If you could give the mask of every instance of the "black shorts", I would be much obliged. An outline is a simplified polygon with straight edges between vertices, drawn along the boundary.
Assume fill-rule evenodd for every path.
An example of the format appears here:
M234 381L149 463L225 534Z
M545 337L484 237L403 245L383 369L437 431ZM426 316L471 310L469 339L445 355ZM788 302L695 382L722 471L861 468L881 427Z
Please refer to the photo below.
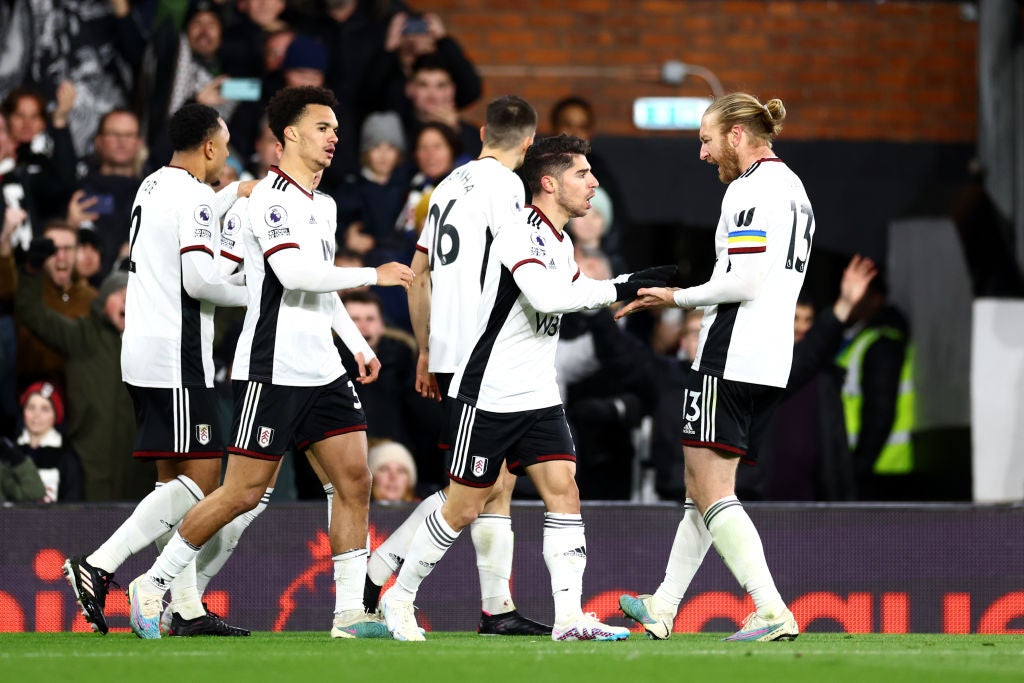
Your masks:
M782 388L722 379L696 370L690 370L684 392L683 424L681 441L684 446L711 448L739 457L751 464L757 461L757 446L784 392Z
M164 388L138 387L125 383L134 405L137 429L133 457L143 459L188 459L221 458L224 453L225 436L220 421L220 413L216 391L207 387Z
M454 436L450 456L449 476L452 480L468 486L482 488L493 485L499 475L503 460L511 473L521 476L530 465L555 460L576 461L575 449L563 408L559 405L536 410L508 413L482 411L452 397L450 404L450 433Z
M300 452L313 443L344 433L366 430L366 419L354 387L348 377L344 375L327 385L310 387L285 386L255 381L232 381L235 405L233 421L227 448L228 453L269 460L279 460L290 447Z

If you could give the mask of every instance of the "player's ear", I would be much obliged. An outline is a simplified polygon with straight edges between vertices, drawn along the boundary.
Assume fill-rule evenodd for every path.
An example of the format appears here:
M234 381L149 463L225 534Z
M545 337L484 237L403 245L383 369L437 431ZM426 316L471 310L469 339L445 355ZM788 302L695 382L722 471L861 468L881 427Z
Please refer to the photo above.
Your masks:
M286 126L283 131L285 139L292 141L297 141L297 134L296 130L294 126Z
M554 191L555 187L555 181L552 176L544 175L541 179L541 186L544 191L549 193Z

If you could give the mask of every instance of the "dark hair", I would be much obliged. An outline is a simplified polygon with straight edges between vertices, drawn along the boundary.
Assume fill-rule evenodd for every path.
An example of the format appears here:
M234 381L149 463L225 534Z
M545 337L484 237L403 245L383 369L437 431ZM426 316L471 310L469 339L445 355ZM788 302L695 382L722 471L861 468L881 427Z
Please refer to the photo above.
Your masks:
M486 110L486 120L484 145L496 147L503 150L512 148L520 144L522 140L535 132L537 121L537 114L535 109L522 98L510 94L496 99L489 103Z
M296 123L303 115L308 105L322 105L334 109L338 107L338 102L333 92L326 88L311 86L297 86L280 89L272 96L267 105L266 110L267 122L278 141L285 145L284 128Z
M410 69L410 81L417 74L422 71L444 71L454 83L454 77L450 68L447 62L435 53L426 53L416 58L413 62Z
M5 118L8 118L15 110L19 101L26 98L35 99L38 105L40 112L45 120L47 117L46 97L38 89L28 86L19 86L8 93L0 105L0 110Z
M577 137L563 134L544 138L536 142L527 150L524 162L520 170L521 175L533 194L538 196L541 192L541 179L545 176L555 176L560 175L573 165L573 155L589 155L591 148L590 143Z
M138 124L140 123L138 115L132 110L127 108L120 107L112 109L101 116L96 129L96 135L102 135L106 124L109 118L114 115L130 115Z
M175 112L170 119L168 125L168 131L172 147L175 152L193 150L197 148L214 135L219 128L219 113L211 107L203 104L195 103L187 103Z
M457 133L448 126L439 122L433 121L424 124L416 134L413 147L413 157L415 154L415 149L424 132L428 130L434 130L441 134L452 153L453 164L462 152L461 147L461 141Z
M594 112L591 103L582 97L572 95L564 98L556 102L553 106L550 113L550 122L553 133L558 131L558 121L563 111L571 107L578 107L584 110L588 117L590 126L594 124Z
M348 290L340 296L343 304L352 303L359 303L376 305L383 318L383 309L381 300L378 294L371 290Z

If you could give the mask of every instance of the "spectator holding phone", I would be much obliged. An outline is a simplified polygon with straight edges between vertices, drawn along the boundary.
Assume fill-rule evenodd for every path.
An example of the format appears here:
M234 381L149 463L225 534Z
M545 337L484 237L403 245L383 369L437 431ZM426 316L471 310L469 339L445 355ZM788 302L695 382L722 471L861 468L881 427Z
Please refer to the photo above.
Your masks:
M97 239L88 238L88 242L101 250L101 260L99 272L88 275L100 280L112 271L122 246L128 239L131 208L142 178L141 171L145 149L140 134L140 123L136 113L126 109L114 109L102 117L94 142L94 156L86 165L87 173L79 182L67 208L67 224L81 233L94 230Z

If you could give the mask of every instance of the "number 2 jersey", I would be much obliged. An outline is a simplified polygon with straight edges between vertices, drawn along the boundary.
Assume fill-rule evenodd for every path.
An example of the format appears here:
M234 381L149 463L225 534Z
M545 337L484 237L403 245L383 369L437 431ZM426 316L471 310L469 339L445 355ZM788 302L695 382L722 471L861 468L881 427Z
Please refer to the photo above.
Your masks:
M766 158L756 162L741 176L729 184L722 203L722 213L715 237L716 263L709 283L677 292L676 302L705 307L698 350L693 365L694 369L725 379L778 387L786 387L791 368L794 342L793 322L796 302L803 283L815 227L812 209L801 180L779 158Z
M501 228L493 243L478 312L475 340L453 379L448 395L482 410L505 413L539 409L559 405L561 400L556 380L555 358L561 314L610 304L615 301L615 288L611 281L597 281L584 277L574 259L573 244L568 234L557 231L538 208L528 206L515 223Z
M123 382L140 387L163 388L213 386L212 342L214 305L190 297L183 287L181 255L193 251L201 251L214 257L220 246L218 200L214 190L184 169L166 165L144 179L134 201L129 234L130 268L126 297L125 329L122 339L121 363Z
M429 371L437 373L454 373L474 339L477 327L477 312L491 245L501 226L511 223L522 211L525 199L523 185L518 176L492 156L471 161L456 169L432 191L428 216L416 245L416 249L427 254L431 273L431 304L429 350Z

